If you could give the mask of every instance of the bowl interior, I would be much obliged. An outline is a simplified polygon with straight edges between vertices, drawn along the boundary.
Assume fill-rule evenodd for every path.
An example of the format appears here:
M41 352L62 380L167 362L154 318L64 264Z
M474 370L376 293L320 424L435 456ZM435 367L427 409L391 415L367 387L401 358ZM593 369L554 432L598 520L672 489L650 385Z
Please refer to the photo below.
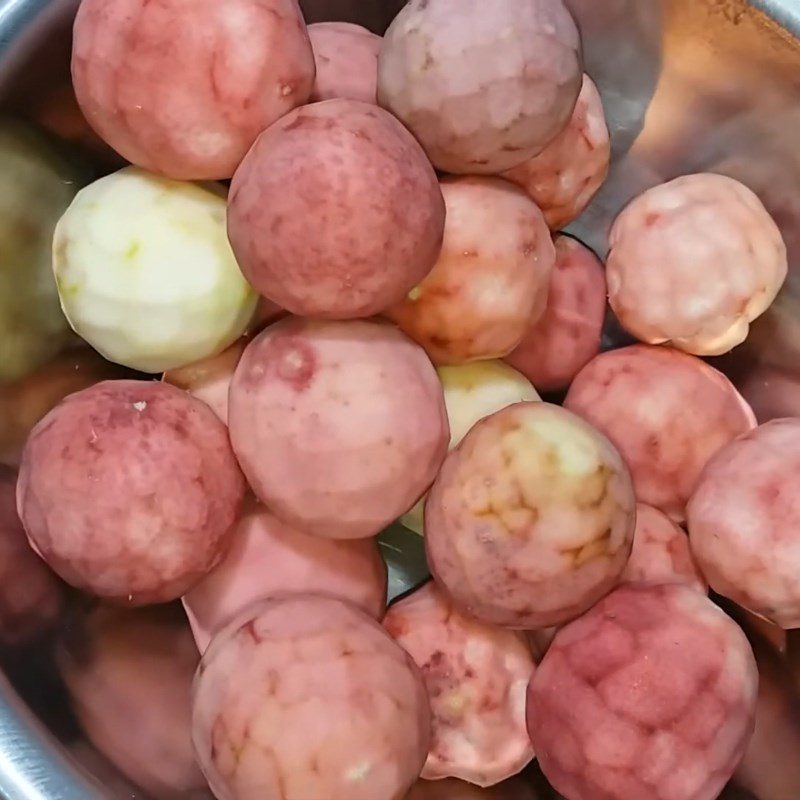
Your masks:
M800 15L795 10L796 0L750 4L738 0L568 0L584 34L586 68L601 88L612 128L614 163L609 181L590 208L569 230L603 254L610 222L628 200L647 187L687 172L716 171L738 178L757 192L779 223L789 247L791 276L775 307L755 325L749 342L719 363L737 382L766 365L800 382L800 148L795 141L800 124ZM0 100L3 112L39 121L52 111L69 86L70 25L77 4L72 0L6 0L0 3ZM57 739L101 780L107 797L146 797L82 743L53 664L51 639L22 650L0 652L3 668L21 696ZM381 545L390 567L390 593L395 597L427 576L422 540L396 525L384 534ZM305 0L301 4L309 22L335 19L358 22L381 33L402 5L402 0ZM96 175L113 168L113 162L97 159L92 167Z

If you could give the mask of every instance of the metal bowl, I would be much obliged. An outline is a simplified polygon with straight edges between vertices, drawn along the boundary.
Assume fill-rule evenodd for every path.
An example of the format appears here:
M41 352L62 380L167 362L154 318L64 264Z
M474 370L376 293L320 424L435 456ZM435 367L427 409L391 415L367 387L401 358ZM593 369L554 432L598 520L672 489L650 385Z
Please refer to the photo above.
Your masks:
M769 392L769 383L758 377L765 369L798 386L796 407L782 408L800 415L800 150L795 139L800 128L800 2L794 0L575 0L567 0L584 34L586 67L601 89L612 129L614 163L610 179L588 211L570 230L603 254L610 221L629 199L647 187L684 173L705 170L721 172L740 179L757 192L782 227L790 255L790 278L776 305L754 327L748 342L719 363L741 384ZM8 679L0 675L0 795L9 800L90 800L119 797L145 797L138 789L90 773L69 754L65 743L75 732L62 714L63 703L45 650L29 649L5 655L3 662ZM2 110L29 117L68 75L71 21L77 4L74 0L0 0L0 100ZM308 21L338 19L359 22L381 33L404 2L400 0L308 0L302 2ZM424 557L419 542L394 530L383 536L384 551L390 564L390 590L395 595L424 577Z

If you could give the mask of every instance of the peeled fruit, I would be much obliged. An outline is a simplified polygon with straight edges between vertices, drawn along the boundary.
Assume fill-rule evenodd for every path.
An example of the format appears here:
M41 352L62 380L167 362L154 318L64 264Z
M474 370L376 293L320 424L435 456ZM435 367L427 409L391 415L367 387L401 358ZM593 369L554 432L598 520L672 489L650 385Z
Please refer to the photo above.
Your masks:
M316 77L310 100L314 102L337 98L347 98L366 102L377 103L377 66L382 38L361 26L343 22L320 22L309 25L308 32L313 49L316 65Z
M333 99L296 109L263 132L238 169L232 182L228 212L228 234L244 275L261 294L292 313L313 318L338 319L369 317L400 301L432 269L441 248L445 209L435 172L415 139L392 115L372 104L348 99Z
M454 365L505 356L518 345L530 323L542 316L546 305L549 285L556 256L549 232L539 209L520 189L501 179L480 177L446 178L441 185L446 207L444 241L438 259L429 274L399 303L388 309L386 315L398 324L402 330L422 345L435 364Z
M582 75L579 32L562 0L411 0L399 13L385 34L378 70L378 101L404 122L422 144L432 162L441 171L460 174L494 174L517 165L537 154L567 125L580 91Z
M74 330L109 360L141 371L154 373L177 368L221 352L243 334L256 308L257 297L242 276L226 236L226 202L223 188L173 181L131 166L93 183L81 191L59 221L53 241L53 266L62 307Z
M177 180L229 179L261 131L284 114L308 100L315 76L314 57L297 0L162 0L156 4L145 0L86 0L80 4L73 29L72 78L79 104L88 120L102 138L130 162Z
M707 594L708 586L691 551L687 534L666 515L652 507L639 503L636 508L636 522L633 549L622 576L622 582L651 584L670 583L680 583L694 588Z
M707 465L689 502L687 520L692 549L713 590L785 629L800 628L800 440L800 417L771 421L739 437L717 452Z
M13 646L27 643L52 627L62 610L64 597L61 583L42 560L29 546L22 523L17 515L15 494L16 476L13 470L0 465L0 643Z
M195 760L191 739L191 685L199 659L187 624L172 606L130 610L100 605L94 607L82 618L72 620L60 642L56 657L60 673L69 691L72 708L85 734L95 747L125 775L144 789L156 800L206 800L208 796L203 776Z
M503 177L521 186L541 209L551 230L559 230L578 218L587 207L607 177L610 163L611 143L601 98L596 86L588 75L584 75L582 88L572 116L566 127L539 155L504 173Z
M91 348L85 347L69 349L22 380L9 385L0 385L0 463L18 468L27 437L36 424L54 407L67 396L107 379L130 377L129 371L105 360Z
M498 360L477 361L463 366L438 367L437 371L444 391L444 398L450 429L449 450L454 449L478 421L508 406L519 402L540 400L539 395L527 379L511 367ZM424 531L424 496L400 521L408 528L421 535Z
M583 613L616 585L630 555L635 521L635 502L630 475L618 452L603 435L569 411L547 403L527 402L511 406L477 423L456 449L449 454L431 490L425 508L425 541L429 564L435 579L461 610L485 622L515 629L530 630L560 624Z
M67 397L35 427L25 447L17 487L17 508L32 545L56 572L70 584L104 598L134 605L164 602L178 598L218 563L227 549L246 488L229 443L226 428L206 405L172 386L152 381L106 381Z
M387 569L374 539L337 540L310 535L280 521L262 505L250 499L246 504L231 541L231 547L222 562L184 596L183 601L199 650L204 651L212 637L251 603L263 597L283 592L309 592L322 593L348 600L376 619L381 619L386 609Z
M606 310L606 285L603 264L592 251L580 242L567 236L559 235L554 238L556 256L546 307L543 314L533 316L521 341L514 350L505 357L506 361L525 375L541 391L557 391L566 388L585 365L599 353Z
M523 634L490 626L461 614L435 585L431 582L390 606L383 622L384 627L420 667L431 702L432 720L432 739L422 778L430 780L455 777L483 787L496 785L520 772L534 757L526 727L525 710L527 685L535 669L533 657Z
M228 416L228 398L230 385L234 372L248 342L243 337L221 353L186 366L165 372L162 378L165 382L185 390L194 397L204 402L211 408L221 421L227 424Z
M561 629L531 680L528 695L528 727L541 769L555 789L568 798L601 798L613 800L716 800L740 761L753 732L759 676L754 655L742 630L703 594L686 586L674 585L626 585L611 593L583 616Z
M216 797L222 800L302 800L313 798L347 798L351 800L401 800L420 773L427 754L430 735L430 709L421 675L411 659L372 618L348 603L325 596L297 593L274 596L252 606L216 636L203 657L194 685L193 737L198 760Z
M564 403L565 407L584 418L607 436L619 450L631 471L638 500L660 510L679 523L686 519L686 505L706 464L722 446L755 427L756 421L752 411L726 376L700 359L667 347L633 345L604 353L591 360L573 381Z
M746 340L750 324L772 304L788 273L787 252L780 230L757 196L748 188L732 178L706 173L684 176L651 189L632 201L617 218L610 233L607 275L610 303L624 329L642 341L651 344L669 344L688 353L707 356L724 354Z
M246 349L236 369L229 395L229 428L232 445L253 492L278 518L306 532L334 539L355 539L373 536L408 510L431 485L446 453L449 431L442 390L434 368L422 349L389 324L375 321L313 321L292 317L268 327Z

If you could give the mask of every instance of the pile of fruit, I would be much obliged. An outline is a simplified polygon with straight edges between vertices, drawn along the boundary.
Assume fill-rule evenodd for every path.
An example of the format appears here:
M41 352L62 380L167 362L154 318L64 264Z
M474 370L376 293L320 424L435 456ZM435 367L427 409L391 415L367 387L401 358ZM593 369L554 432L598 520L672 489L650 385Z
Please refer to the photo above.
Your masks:
M75 23L71 75L78 104L90 127L129 164L75 191L47 197L38 214L51 217L53 285L38 271L18 358L2 365L8 381L43 365L67 327L52 309L55 290L71 330L123 373L54 391L20 450L24 414L0 452L18 450L18 474L0 473L0 517L18 577L0 592L0 629L9 635L57 617L64 583L100 600L82 622L81 644L61 642L58 662L87 735L122 770L158 797L215 795L220 800L378 800L535 797L525 771L532 761L565 800L715 800L737 770L746 784L759 689L759 665L742 626L776 634L800 626L800 417L758 425L752 410L728 378L702 358L731 352L775 299L787 275L786 247L776 224L752 190L724 175L694 173L650 189L623 208L610 231L607 262L561 230L584 211L607 177L611 147L599 91L583 70L579 30L561 0L410 0L382 38L352 24L304 22L296 0L82 0ZM432 580L387 606L387 570L374 537L398 519L423 540ZM603 326L610 314L638 343L601 353ZM156 606L181 599L191 627Z

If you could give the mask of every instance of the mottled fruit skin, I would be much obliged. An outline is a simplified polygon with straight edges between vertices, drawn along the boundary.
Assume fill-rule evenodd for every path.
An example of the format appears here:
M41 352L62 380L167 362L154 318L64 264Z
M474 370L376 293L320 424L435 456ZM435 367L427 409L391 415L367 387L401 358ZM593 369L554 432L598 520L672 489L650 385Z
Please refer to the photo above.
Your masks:
M687 517L692 549L712 588L717 592L786 629L800 627L800 439L800 418L789 418L770 422L740 437L719 451L706 467L689 502Z
M516 777L490 788L483 788L455 779L449 779L433 781L421 780L417 781L406 796L404 800L538 800L538 795L528 777Z
M521 186L541 209L551 230L559 230L578 218L589 205L608 175L611 151L611 143L601 97L596 86L589 76L584 74L582 88L570 121L561 133L537 156L504 173L503 177Z
M378 65L378 101L404 122L422 144L434 165L442 171L459 174L493 174L516 166L541 152L567 125L579 94L582 76L579 32L561 0L411 0L399 13L386 33Z
M640 503L636 506L636 522L633 547L630 558L623 572L621 581L625 583L653 584L678 583L694 588L704 593L708 592L708 586L700 569L693 556L686 533L667 516L653 507Z
M703 594L681 585L640 586L630 585L618 588L582 617L561 630L535 673L528 692L528 727L542 771L561 795L578 800L716 800L742 756L753 731L758 678L754 655L741 629Z
M191 685L199 657L186 622L172 607L126 610L101 605L93 607L84 618L71 622L59 644L56 661L70 695L72 708L88 740L126 776L143 788L156 800L179 800L183 798L204 797L205 780L195 760L191 738Z
M63 604L62 585L45 564L29 546L22 524L17 514L15 495L16 475L14 471L0 464L0 643L13 646L26 643L51 627L59 617Z
M378 57L383 39L360 25L341 22L321 22L310 25L308 29L316 64L316 77L310 100L316 102L339 98L357 100L377 104L377 73Z
M743 342L749 333L749 324L769 308L787 276L787 250L778 227L755 194L743 184L722 175L698 174L685 176L649 190L630 203L617 218L610 233L607 272L610 303L623 327L641 341L652 344L668 343L685 352L707 356L724 354Z
M438 257L443 237L445 206L435 173L412 135L397 120L378 106L353 100L335 99L297 109L270 127L259 138L235 174L231 188L228 212L228 234L244 276L260 293L292 313L311 317L340 319L372 316L398 301L428 274Z
M541 391L556 391L566 388L582 368L599 353L606 308L606 281L602 263L591 250L578 241L567 236L555 236L555 265L550 283L546 309L538 319L532 319L519 345L505 358L506 362L520 371Z
M432 739L422 778L430 780L455 777L483 787L492 786L520 772L534 757L525 722L526 688L535 669L534 660L523 634L486 625L460 613L434 583L430 582L390 607L383 622L385 628L418 665L423 675L432 711Z
M666 347L635 345L598 355L580 372L570 387L564 405L603 432L619 450L631 471L638 500L662 511L679 524L685 519L687 502L707 462L722 446L755 427L755 416L728 379L700 359Z
M72 77L78 102L89 123L107 143L132 163L173 178L187 180L230 178L253 142L267 126L309 98L315 75L314 56L297 0L163 0L82 0L75 20L72 59Z
M136 605L165 602L179 597L222 559L245 492L245 484L228 441L226 428L206 405L174 387L155 381L106 381L72 395L45 416L30 435L23 454L17 489L17 506L31 544L60 576L72 585L99 596Z
M227 424L228 412L228 399L229 389L233 374L247 343L246 339L242 338L218 355L207 358L184 367L164 372L163 381L184 390L197 399L206 403L223 423Z
M442 250L430 274L397 305L388 310L387 315L420 344L436 364L454 365L505 356L518 344L531 320L538 320L544 312L550 279L555 261L555 250L540 211L522 191L504 180L481 177L444 179L441 186L447 210Z
M441 384L423 350L390 325L373 321L317 322L291 317L268 328L247 347L234 375L229 396L229 426L232 445L254 494L279 518L307 532L330 538L349 539L371 537L410 508L432 483L447 452L449 431Z
M374 620L346 602L319 595L295 594L272 597L254 606L213 639L195 676L193 735L198 760L218 800L308 800L312 798L347 798L351 800L401 800L419 775L427 755L430 736L430 710L422 678L413 661Z
M335 540L309 535L280 521L263 506L252 499L246 503L243 515L232 538L231 546L224 560L184 596L183 601L199 649L203 653L213 635L229 623L252 602L264 597L283 592L303 592L322 593L347 600L380 621L386 609L387 569L374 539Z
M518 629L529 630L560 624L583 613L616 585L631 551L635 517L635 502L630 476L619 454L604 436L568 411L553 405L535 402L515 404L479 422L447 458L431 490L425 508L425 541L429 564L438 583L464 611L488 623Z
M517 402L541 400L538 393L524 376L500 360L484 360L458 366L441 366L436 370L442 385L450 432L449 450L454 449L474 425L483 418ZM419 534L424 536L424 495L411 510L400 519L402 524Z

